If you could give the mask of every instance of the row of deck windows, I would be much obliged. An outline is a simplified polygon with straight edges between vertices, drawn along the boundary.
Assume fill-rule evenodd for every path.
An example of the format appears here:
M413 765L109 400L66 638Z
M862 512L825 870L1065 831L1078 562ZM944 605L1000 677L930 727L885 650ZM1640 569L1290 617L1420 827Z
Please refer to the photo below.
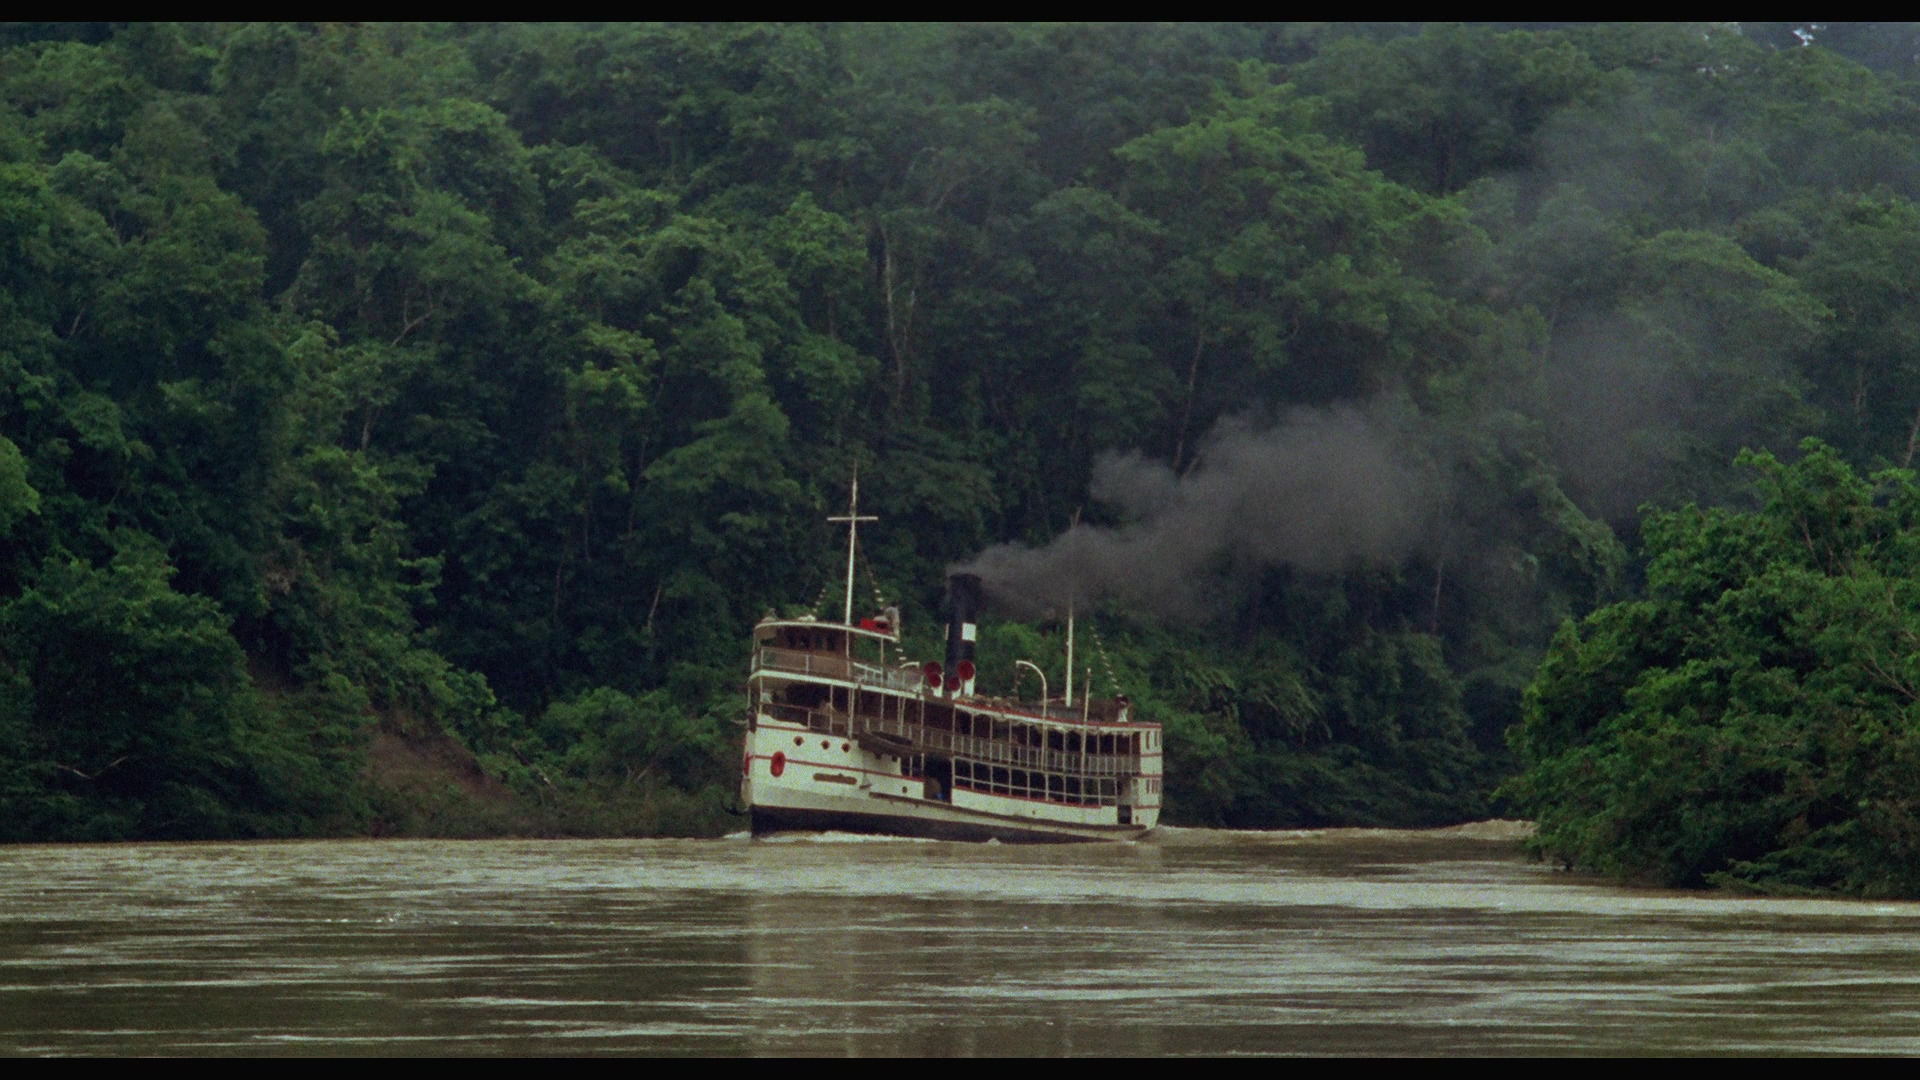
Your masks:
M1081 732L1025 723L984 715L959 712L952 723L957 734L1006 742L1019 746L1040 747L1063 752L1114 755L1126 755L1138 752L1137 736L1133 734L1103 734L1087 733L1083 739Z
M1115 805L1118 801L1120 781L1115 778L1068 776L1014 769L961 759L953 762L953 786L957 789L1046 800L1074 805L1099 806Z
M861 690L855 699L848 690L819 683L797 681L770 686L761 700L761 708L776 718L840 735L849 731L848 704L855 704L858 715L920 724L931 730L1027 748L1042 748L1061 753L1112 756L1128 756L1159 749L1157 732L1109 732L1083 731L940 707L929 708L913 699Z

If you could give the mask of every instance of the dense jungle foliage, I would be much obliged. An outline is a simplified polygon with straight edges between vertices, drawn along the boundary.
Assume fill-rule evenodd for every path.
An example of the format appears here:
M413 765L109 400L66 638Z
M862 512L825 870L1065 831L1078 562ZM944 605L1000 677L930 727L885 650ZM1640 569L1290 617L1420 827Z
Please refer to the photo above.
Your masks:
M1765 505L1749 512L1691 507L1649 515L1645 530L1645 598L1613 604L1560 631L1527 698L1527 718L1515 738L1530 768L1511 785L1521 801L1540 810L1536 847L1573 863L1673 885L1722 884L1774 893L1836 889L1873 895L1920 895L1920 645L1920 488L1908 470L1888 470L1864 482L1831 449L1809 441L1806 455L1789 467L1766 453L1742 458L1758 471Z
M1920 427L1920 113L1911 25L634 26L17 24L0 29L0 840L260 836L369 831L701 832L729 829L748 627L767 609L802 611L836 589L845 536L829 524L857 467L869 513L861 591L902 605L909 636L930 653L946 569L1001 541L1047 542L1076 516L1121 529L1146 505L1093 484L1116 453L1199 484L1229 433L1356 415L1421 482L1418 541L1331 564L1213 551L1204 602L1173 613L1116 601L1087 621L1096 692L1123 691L1168 728L1169 821L1240 826L1448 823L1503 810L1495 786L1526 765L1507 797L1544 820L1543 844L1571 861L1692 882L1716 874L1904 890L1832 862L1897 858L1901 812L1844 809L1904 776L1911 678L1894 660L1912 601L1899 584L1907 483ZM1005 692L1020 656L1061 672L1059 620L1000 618L983 629L983 678ZM1849 646L1756 612L1798 590L1877 619ZM1818 488L1853 555L1788 552L1794 501ZM1683 740L1727 740L1708 777L1659 765L1662 791L1639 792L1623 762L1684 757ZM1735 468L1743 446L1795 459L1807 435L1826 440L1806 465ZM1857 655L1888 664L1890 684L1817 666ZM1726 810L1712 826L1679 809L1690 784ZM1795 769L1846 750L1858 773ZM1847 468L1877 469L1878 503ZM1681 815L1685 841L1652 839Z

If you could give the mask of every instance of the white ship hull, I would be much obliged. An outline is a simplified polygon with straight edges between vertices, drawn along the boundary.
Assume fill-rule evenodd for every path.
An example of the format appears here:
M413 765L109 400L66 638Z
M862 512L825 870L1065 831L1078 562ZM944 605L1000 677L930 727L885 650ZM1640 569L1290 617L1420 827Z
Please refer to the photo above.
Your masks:
M1019 842L1068 842L1133 839L1145 835L1158 823L1158 753L1144 763L1153 775L1125 778L1103 799L1091 794L1082 806L1033 796L970 789L965 776L944 783L904 772L905 756L859 742L851 735L832 735L785 723L763 713L755 717L743 764L742 801L751 811L754 834L788 830L827 830L882 833L952 840Z
M1160 822L1160 755L1157 748L1141 756L1142 774L1114 777L1103 791L1089 787L1086 798L1065 800L1078 795L996 792L990 768L980 766L976 790L965 758L945 764L945 781L907 773L913 753L892 753L882 734L861 738L846 730L832 734L758 713L748 735L740 800L752 810L754 834L784 830L833 830L873 832L949 840L999 840L1003 842L1072 842L1138 839ZM1049 776L1034 768L1029 783L1039 787ZM972 746L976 754L993 753L993 746Z

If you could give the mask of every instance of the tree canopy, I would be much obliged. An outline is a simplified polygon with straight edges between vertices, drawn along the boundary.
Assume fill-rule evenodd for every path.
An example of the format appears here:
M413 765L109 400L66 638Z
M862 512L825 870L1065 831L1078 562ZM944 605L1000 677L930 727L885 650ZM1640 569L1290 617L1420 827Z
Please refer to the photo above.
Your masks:
M946 570L998 545L1045 545L1079 519L1108 537L1152 537L1159 591L1115 592L1092 616L1096 692L1123 691L1168 727L1168 820L1247 826L1447 823L1499 810L1525 687L1569 668L1620 603L1659 605L1681 518L1634 516L1698 503L1729 523L1796 475L1730 464L1744 446L1792 461L1803 436L1830 470L1912 467L1920 404L1920 105L1911 63L1887 43L1913 34L1784 24L478 25L14 23L0 30L0 838L190 837L446 827L433 783L397 796L388 746L478 761L471 792L508 792L557 831L723 830L749 628L766 610L804 611L836 583L840 537L826 522L857 468L867 531L861 591L900 604L911 636L930 643ZM1011 687L1014 658L1049 664L1058 685L1060 612L1004 611L982 629L983 680ZM1548 784L1553 691L1526 698L1527 800ZM1604 856L1673 881L1745 869ZM1167 507L1207 508L1215 529L1179 533ZM1549 824L1554 851L1601 859Z

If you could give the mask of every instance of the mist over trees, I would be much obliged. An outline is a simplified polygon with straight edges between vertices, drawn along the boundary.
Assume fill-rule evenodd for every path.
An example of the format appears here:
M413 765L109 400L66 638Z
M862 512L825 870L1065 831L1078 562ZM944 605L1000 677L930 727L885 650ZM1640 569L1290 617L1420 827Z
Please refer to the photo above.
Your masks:
M1673 520L1643 550L1639 508L1756 510L1767 487L1733 461L1747 447L1793 462L1810 434L1847 467L1909 469L1920 435L1920 113L1909 24L1182 25L1178 26L16 24L0 30L0 840L285 835L418 827L381 746L479 762L469 785L548 810L555 831L726 830L748 628L765 610L804 611L838 588L844 536L829 524L857 467L867 512L860 593L901 605L909 638L931 655L944 573L971 564L1008 603L981 631L982 686L1007 693L1020 657L1061 673L1062 574L1085 575L1091 680L1167 724L1169 821L1244 826L1449 823L1501 810L1492 793L1519 766L1504 737L1562 624L1657 589Z

